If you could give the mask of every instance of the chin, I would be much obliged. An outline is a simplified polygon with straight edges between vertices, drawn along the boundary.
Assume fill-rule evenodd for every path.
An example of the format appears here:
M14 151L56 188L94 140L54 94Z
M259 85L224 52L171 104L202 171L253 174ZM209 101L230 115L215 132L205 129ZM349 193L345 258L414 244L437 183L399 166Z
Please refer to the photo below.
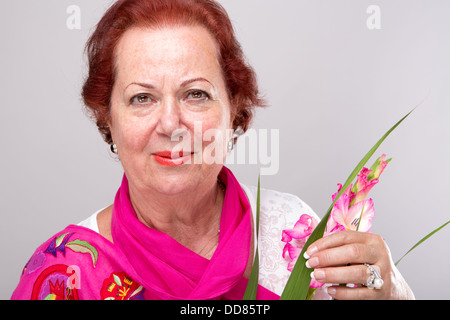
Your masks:
M214 184L222 167L221 165L199 165L187 164L174 168L164 168L164 170L155 168L154 171L158 170L157 174L152 176L150 183L155 187L154 189L163 194L168 195L174 195L195 190L200 190L202 184L207 184L209 183Z
M183 165L183 166L168 168L153 168L153 174L151 174L146 182L153 189L162 194L169 195L177 195L194 189L198 187L198 185L204 181L201 177L201 171L190 165Z

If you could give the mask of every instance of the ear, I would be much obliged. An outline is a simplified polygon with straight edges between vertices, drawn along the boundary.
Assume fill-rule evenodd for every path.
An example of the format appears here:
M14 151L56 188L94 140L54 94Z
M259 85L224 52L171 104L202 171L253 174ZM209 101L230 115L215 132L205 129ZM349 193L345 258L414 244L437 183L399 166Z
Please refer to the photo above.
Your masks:
M235 125L234 122L236 118L236 116L235 112L231 111L233 112L230 112L229 128L234 130L235 129Z
M108 121L107 119L106 125L109 130L111 137L112 141L114 141L113 130L112 122L110 116Z

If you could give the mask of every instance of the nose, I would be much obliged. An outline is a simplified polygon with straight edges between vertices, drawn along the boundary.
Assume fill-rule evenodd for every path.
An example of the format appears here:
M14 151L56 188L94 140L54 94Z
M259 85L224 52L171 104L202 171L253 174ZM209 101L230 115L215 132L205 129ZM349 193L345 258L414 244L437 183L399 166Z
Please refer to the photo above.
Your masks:
M170 137L176 132L179 132L181 128L181 123L180 118L181 120L180 106L178 101L174 98L168 98L163 100L160 111L159 117L156 128L157 133Z

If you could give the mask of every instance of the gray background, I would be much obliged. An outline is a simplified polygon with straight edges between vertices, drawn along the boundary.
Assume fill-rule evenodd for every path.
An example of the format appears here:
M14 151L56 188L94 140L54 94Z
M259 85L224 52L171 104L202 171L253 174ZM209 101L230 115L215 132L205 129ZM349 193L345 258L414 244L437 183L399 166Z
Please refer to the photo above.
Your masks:
M371 195L375 202L376 214L372 231L384 235L396 260L423 236L449 219L450 145L450 87L450 2L446 0L392 0L388 1L342 0L301 1L297 0L221 0L232 19L246 55L258 74L261 88L270 104L270 108L258 111L253 128L280 129L280 169L277 175L262 177L263 187L292 193L302 197L321 217L327 209L338 182L343 182L360 159L387 129L427 96L423 104L382 146L377 155L384 153L393 158ZM93 27L111 2L103 0L23 0L0 2L1 57L0 62L1 113L0 120L0 169L0 204L2 219L0 226L1 271L0 299L8 299L16 285L23 267L37 246L70 223L77 223L98 209L112 203L122 175L121 165L111 154L92 123L82 111L80 88L85 71L84 44ZM450 299L450 228L446 227L403 260L399 267L419 299ZM256 184L259 165L232 165L232 169L243 183ZM366 8L373 3L381 7L381 30L368 30ZM66 25L68 6L74 4L81 8L81 30L69 30Z

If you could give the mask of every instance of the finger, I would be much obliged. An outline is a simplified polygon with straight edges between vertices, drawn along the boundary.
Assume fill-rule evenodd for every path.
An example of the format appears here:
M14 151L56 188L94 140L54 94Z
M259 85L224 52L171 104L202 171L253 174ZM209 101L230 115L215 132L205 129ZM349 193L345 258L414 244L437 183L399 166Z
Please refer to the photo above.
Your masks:
M369 300L382 299L383 295L382 290L371 290L365 287L360 287L352 288L341 286L332 286L327 288L327 292L330 296L338 300Z
M330 267L339 266L344 266L350 264L360 264L367 263L374 264L377 260L377 256L376 251L374 247L359 243L353 243L337 247L316 252L306 263L306 266L310 268Z
M352 231L342 231L327 236L319 239L314 242L309 246L305 252L305 258L307 259L316 253L320 251L341 246L352 243L362 243L371 244L375 245L379 240L379 236L374 234L362 232Z
M371 274L367 267L363 265L353 265L345 267L323 268L314 269L310 276L317 281L323 283L342 283L363 284L367 283L367 281Z

